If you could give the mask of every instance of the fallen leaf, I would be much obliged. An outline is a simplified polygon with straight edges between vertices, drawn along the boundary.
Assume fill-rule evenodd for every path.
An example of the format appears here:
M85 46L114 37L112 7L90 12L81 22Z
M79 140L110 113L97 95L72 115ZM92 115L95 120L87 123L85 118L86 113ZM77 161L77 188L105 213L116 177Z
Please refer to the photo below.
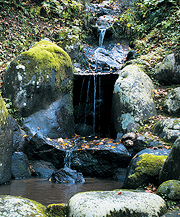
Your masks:
M121 192L119 192L114 194L119 195L123 193Z

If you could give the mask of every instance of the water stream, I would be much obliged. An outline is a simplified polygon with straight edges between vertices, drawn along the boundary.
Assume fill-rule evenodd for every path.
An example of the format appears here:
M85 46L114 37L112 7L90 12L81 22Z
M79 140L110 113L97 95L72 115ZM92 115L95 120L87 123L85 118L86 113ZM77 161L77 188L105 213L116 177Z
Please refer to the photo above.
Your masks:
M100 29L99 43L100 48L103 44L104 39L106 31L106 29Z
M30 199L34 200L41 203L46 206L50 204L57 203L67 203L71 197L77 193L81 192L90 191L101 191L118 189L122 187L122 183L120 182L110 180L106 179L86 178L86 180L85 184L59 184L50 182L46 179L29 178L31 179L16 180L12 180L12 183L9 185L4 185L0 186L0 195L4 195L21 196Z

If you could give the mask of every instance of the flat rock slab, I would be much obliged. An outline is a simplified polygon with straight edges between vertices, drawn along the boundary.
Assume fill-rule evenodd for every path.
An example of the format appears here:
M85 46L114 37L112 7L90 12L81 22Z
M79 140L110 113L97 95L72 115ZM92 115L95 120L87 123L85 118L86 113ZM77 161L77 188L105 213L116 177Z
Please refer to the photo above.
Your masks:
M0 216L7 217L22 217L26 216L37 217L44 217L45 215L45 209L46 209L43 205L39 203L25 198L10 196L0 195Z
M167 210L165 202L162 198L157 195L149 193L135 192L124 190L116 191L108 191L88 192L80 193L75 195L70 199L68 203L69 213L68 217L78 217L82 216L87 217L92 217L115 216L115 215L123 217L131 216L134 217L151 217L160 216L166 213Z

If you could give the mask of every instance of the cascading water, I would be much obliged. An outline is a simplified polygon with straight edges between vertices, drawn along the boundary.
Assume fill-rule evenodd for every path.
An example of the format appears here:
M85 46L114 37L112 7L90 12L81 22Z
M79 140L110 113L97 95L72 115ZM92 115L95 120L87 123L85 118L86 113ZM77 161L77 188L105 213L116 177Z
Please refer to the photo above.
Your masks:
M87 44L83 44L82 57L84 58L80 67L75 67L78 73L74 74L74 78L75 84L74 102L75 114L77 110L80 118L75 117L76 129L76 133L84 136L96 134L109 136L109 133L111 129L110 125L111 119L111 103L114 84L118 76L118 72L122 67L123 63L125 62L126 56L128 52L128 45L125 43L113 43L113 36L111 39L112 44L107 44L107 38L114 33L112 33L112 27L115 21L120 10L113 7L112 9L108 2L100 4L89 4L87 12L97 14L96 26L98 37L99 46L93 44L92 46ZM85 66L84 63L88 63Z
M96 120L96 75L94 75L94 103L93 116L93 134L95 134Z
M106 29L100 29L99 43L100 48L103 44L104 39L106 31Z

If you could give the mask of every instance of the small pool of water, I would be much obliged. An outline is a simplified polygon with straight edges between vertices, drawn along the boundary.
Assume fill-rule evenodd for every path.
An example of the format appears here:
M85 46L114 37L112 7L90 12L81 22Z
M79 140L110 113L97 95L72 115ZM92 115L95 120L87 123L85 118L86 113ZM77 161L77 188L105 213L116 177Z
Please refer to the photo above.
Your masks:
M49 204L56 203L67 203L71 197L77 193L81 192L90 191L106 191L111 190L118 189L122 187L122 182L115 181L106 179L86 178L85 177L86 181L84 184L64 184L52 183L45 179L29 178L31 179L16 180L12 180L12 183L8 185L4 185L0 186L0 195L6 195L21 196L30 199L34 200L41 203L46 206Z

